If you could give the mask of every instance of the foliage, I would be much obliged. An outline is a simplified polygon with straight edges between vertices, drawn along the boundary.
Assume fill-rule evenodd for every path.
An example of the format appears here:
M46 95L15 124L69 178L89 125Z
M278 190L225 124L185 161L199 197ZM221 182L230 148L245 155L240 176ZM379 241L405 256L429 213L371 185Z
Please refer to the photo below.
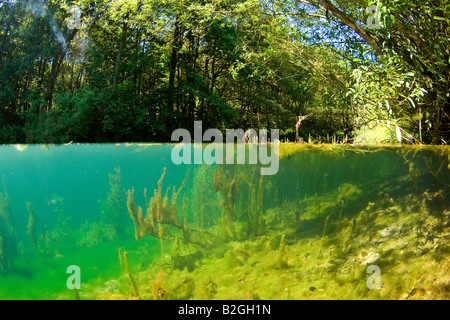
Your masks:
M84 248L96 246L102 243L114 240L117 236L116 232L112 226L101 221L91 221L83 223L80 228L79 232L79 236L77 240L77 246Z
M390 129L388 126L374 121L363 126L355 131L354 142L358 144L391 144L397 142L396 136Z
M416 123L414 130L417 142L448 143L450 133L448 107L450 97L448 93L450 52L449 51L449 14L450 6L445 2L400 1L396 0L370 1L351 1L347 2L320 0L316 1L293 1L297 10L303 10L304 14L300 16L300 20L306 15L317 17L313 26L321 25L320 19L326 19L329 27L326 33L312 39L313 42L327 42L330 38L336 40L334 47L347 56L347 60L352 63L353 73L366 78L358 88L350 86L352 94L356 94L368 101L372 100L370 106L363 106L364 111L372 113L376 111L377 105L387 100L398 113L393 116L410 122L412 116L427 118L425 124ZM369 16L365 9L374 4L379 8L380 28L369 29ZM358 71L354 63L369 59L371 63ZM301 30L310 29L309 24L299 21ZM382 113L384 118L392 115L390 107Z
M107 196L106 200L101 202L101 220L105 226L109 226L109 228L113 230L112 235L117 236L123 239L125 236L125 223L124 219L125 217L123 203L123 198L122 194L124 193L121 187L121 183L122 177L120 168L115 168L113 173L109 173L109 180L110 190Z
M3 1L0 6L0 143L33 143L169 141L173 130L182 127L192 130L194 120L202 120L205 128L279 128L284 139L295 140L297 117L309 115L299 129L299 136L305 140L310 136L320 139L331 135L343 141L355 134L357 129L374 119L393 122L412 137L404 141L447 144L449 140L448 89L450 68L448 15L450 8L446 2L431 2L388 0L379 1L293 0L270 1L244 0L207 2L180 0L173 1L137 0L129 1L109 0L101 1L75 0L68 3L53 0L39 1ZM369 29L367 23L369 16L365 9L374 3L380 8L381 25L380 29ZM68 11L68 4L78 6L82 12L80 29L67 27L72 15Z

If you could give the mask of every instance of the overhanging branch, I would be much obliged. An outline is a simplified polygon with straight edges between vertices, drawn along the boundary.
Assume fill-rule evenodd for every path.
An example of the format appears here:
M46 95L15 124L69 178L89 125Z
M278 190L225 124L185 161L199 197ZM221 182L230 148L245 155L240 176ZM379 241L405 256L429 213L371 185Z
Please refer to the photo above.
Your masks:
M368 33L356 23L347 15L336 7L328 0L318 0L319 3L335 16L341 20L345 24L352 29L366 41L378 54L382 55L382 47L378 43L374 37Z

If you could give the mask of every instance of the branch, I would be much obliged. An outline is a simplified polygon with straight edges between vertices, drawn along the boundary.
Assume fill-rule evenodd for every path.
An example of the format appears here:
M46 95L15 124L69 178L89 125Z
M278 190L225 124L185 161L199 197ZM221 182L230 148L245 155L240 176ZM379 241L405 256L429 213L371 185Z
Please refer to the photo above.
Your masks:
M317 1L335 16L341 20L345 24L352 29L366 41L378 54L382 55L382 48L374 38L362 28L357 24L348 16L343 12L336 7L328 0L319 0Z

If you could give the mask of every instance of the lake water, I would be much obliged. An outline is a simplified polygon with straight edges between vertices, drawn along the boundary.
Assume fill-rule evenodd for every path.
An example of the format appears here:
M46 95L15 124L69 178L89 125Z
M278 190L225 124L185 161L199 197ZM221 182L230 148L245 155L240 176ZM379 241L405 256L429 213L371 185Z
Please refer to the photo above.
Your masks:
M364 299L445 299L449 298L450 237L449 207L450 147L381 146L367 147L340 145L280 145L278 173L274 175L260 175L260 165L243 164L237 165L175 165L170 155L175 145L127 144L98 145L95 144L0 146L0 299ZM67 271L68 266L77 266L79 272Z

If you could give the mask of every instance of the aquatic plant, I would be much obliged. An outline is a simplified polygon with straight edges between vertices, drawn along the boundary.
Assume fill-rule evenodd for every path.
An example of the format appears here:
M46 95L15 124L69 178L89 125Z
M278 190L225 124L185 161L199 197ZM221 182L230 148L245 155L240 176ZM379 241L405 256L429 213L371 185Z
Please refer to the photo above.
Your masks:
M123 211L122 204L122 194L121 181L122 179L120 167L114 169L114 173L109 173L109 180L110 190L105 201L104 199L101 204L101 217L103 222L112 226L116 235L123 239L125 238L125 224Z
M177 199L186 182L187 174L178 190L175 186L167 188L164 197L162 195L162 185L166 170L166 167L157 183L158 188L154 190L154 196L151 198L147 208L145 218L141 207L136 205L134 201L134 188L128 191L127 206L130 216L133 221L135 229L135 237L138 241L147 235L160 239L161 249L162 254L164 254L164 239L174 239L178 231L184 242L204 246L209 245L213 240L213 235L206 230L195 228L187 224L185 218L186 210L188 203L187 199L183 201L182 214L180 219L178 211ZM169 200L169 190L172 189L172 194L170 202ZM175 233L170 227L175 228Z
M120 246L118 249L118 255L121 269L123 274L127 280L125 286L128 293L128 297L121 295L115 295L115 300L116 299L124 300L125 299L130 299L132 300L141 299L141 296L138 290L137 284L131 272L128 257L128 252L126 251L122 253L122 249ZM108 291L108 292L112 289L113 293L116 294L119 286L119 282L113 281L109 282L114 288L109 288L106 290L102 290L102 292Z
M29 216L27 228L27 235L29 236L32 246L35 251L37 250L37 236L36 223L36 219L34 209L31 202L27 200L26 205Z
M155 300L164 300L164 297L166 293L166 290L165 290L161 287L163 275L164 271L161 269L158 274L155 280L152 281L152 289L153 295Z
M59 228L63 229L67 227L69 225L71 218L64 210L64 198L63 198L58 195L54 193L51 197L50 199L50 203L53 207L53 212L55 216L55 219L57 228Z
M81 225L78 231L78 235L76 238L76 242L78 246L84 248L96 246L109 241L112 241L117 238L116 229L110 224L108 224L103 221L87 221Z
M185 300L192 299L196 286L197 281L193 277L187 276L180 279L176 278L174 284L169 284L171 289L170 291L165 292L164 299L167 300ZM166 282L171 282L170 277Z
M158 225L158 229L159 233L158 235L160 240L161 252L162 257L163 261L164 264L165 260L164 245L164 225L160 223Z
M49 231L45 225L40 228L37 244L37 253L42 256L46 257L50 256L53 252L53 247L54 247L50 232Z
M413 162L409 161L408 166L409 171L415 190L418 190L419 186L418 185L418 178L419 174L418 170L415 169L414 164Z
M74 295L74 300L81 300L77 289L75 288L74 287L74 291L75 297Z
M128 190L127 207L130 215L134 223L135 229L135 236L137 240L141 239L144 235L148 234L160 239L161 228L158 225L167 224L180 229L184 227L179 218L178 214L177 199L179 194L185 185L185 180L177 191L174 186L170 203L168 195L170 188L167 189L164 198L162 195L162 184L166 171L165 167L161 176L161 177L158 181L158 188L154 190L154 195L151 199L146 213L146 217L143 216L142 208L135 205L134 200L134 188Z
M434 151L424 155L424 161L429 173L433 176L438 184L446 187L450 187L450 146L441 146L439 152Z
M172 264L172 268L177 269L183 269L183 267L180 263L180 249L179 236L177 235L176 234L174 242L172 246L171 260Z
M11 217L10 204L10 200L9 195L5 189L4 193L0 192L0 272L9 270L12 268L14 259L18 256L18 249L16 237Z
M202 229L209 228L216 225L221 216L221 193L215 193L212 187L213 183L215 166L203 164L194 169L192 182L189 186L189 197L190 201L189 205L192 215L187 217L188 218L187 222L192 224Z
M70 250L73 248L73 244L77 242L77 236L75 231L71 223L73 217L65 212L64 207L64 198L54 193L51 197L50 202L53 207L53 212L56 225L53 230L46 230L47 234L47 245L50 250L50 254L54 254L57 256L61 256L61 251L57 252L56 250Z
M141 226L140 228L141 222L144 227L146 223L142 221L137 220L142 217L142 208L136 206L134 200L134 188L131 188L133 189L127 191L127 206L129 214L133 221L135 228L135 238L138 240L142 238L145 234L145 232L141 236Z
M345 201L346 199L354 197L361 193L361 190L359 189L355 186L349 183L343 183L339 188L339 192L337 200L337 202Z
M154 192L144 191L145 202L140 206L135 202L134 189L128 190L127 205L138 239L146 236L148 241L127 243L129 258L119 249L119 258L122 270L120 280L105 281L105 273L84 287L80 298L92 297L99 299L351 299L399 299L449 298L448 281L450 220L448 190L445 184L438 183L418 151L414 159L414 169L419 171L418 181L419 189L414 188L408 167L397 153L389 152L389 158L377 157L370 160L371 164L392 159L399 160L394 167L390 162L372 176L366 169L367 162L354 157L349 165L343 160L337 166L335 156L342 156L333 152L331 158L335 166L325 173L329 175L319 174L327 163L316 164L323 155L298 159L295 155L284 160L295 162L288 168L281 168L281 177L260 176L247 166L228 168L211 167L196 171L179 194L179 186L165 188L164 171ZM80 233L87 232L90 243L109 241L99 231L113 234L111 224L92 220L80 229ZM381 268L381 289L372 290L367 288L368 268L372 264ZM230 208L235 237L226 232L222 220ZM432 163L434 171L441 179L447 177L445 161L443 165ZM190 183L196 184L198 172L205 184L193 192ZM147 260L134 269L132 259L145 256ZM171 199L177 193L176 210ZM309 170L298 170L299 166L305 166L305 160ZM52 232L47 232L49 240L55 239ZM232 205L222 203L227 196ZM235 199L229 196L235 186ZM361 175L352 175L363 168ZM162 258L157 256L161 247ZM205 212L202 220L201 207ZM53 263L57 260L44 259ZM379 174L379 179L371 179ZM42 242L38 239L39 249Z
M195 294L195 298L202 300L210 300L214 298L214 297L217 293L217 286L211 278L210 276L206 276L200 283L200 285L196 287Z
M287 267L286 248L285 238L285 234L282 234L280 241L277 263L278 268L282 269Z
M5 250L6 244L5 246L5 241L1 233L0 236L0 271L4 271L7 267L8 262Z
M236 236L234 222L234 217L236 212L237 196L239 189L239 177L235 176L235 166L219 165L214 174L214 179L213 186L214 192L221 192L222 196L222 200L221 204L222 210L222 216L220 220L218 229L219 235L226 239L234 239Z
M248 238L248 237L252 239L264 233L265 223L262 216L263 210L264 180L265 176L261 175L258 177L256 174L258 168L253 168L251 175L248 174L241 180L247 182L247 197L248 197L243 209L244 226L241 231L242 235L240 236L243 238Z
M130 284L131 288L131 292L132 296L138 298L140 297L137 287L136 283L131 273L131 272L128 259L128 252L125 251L123 254L124 258L126 271Z

